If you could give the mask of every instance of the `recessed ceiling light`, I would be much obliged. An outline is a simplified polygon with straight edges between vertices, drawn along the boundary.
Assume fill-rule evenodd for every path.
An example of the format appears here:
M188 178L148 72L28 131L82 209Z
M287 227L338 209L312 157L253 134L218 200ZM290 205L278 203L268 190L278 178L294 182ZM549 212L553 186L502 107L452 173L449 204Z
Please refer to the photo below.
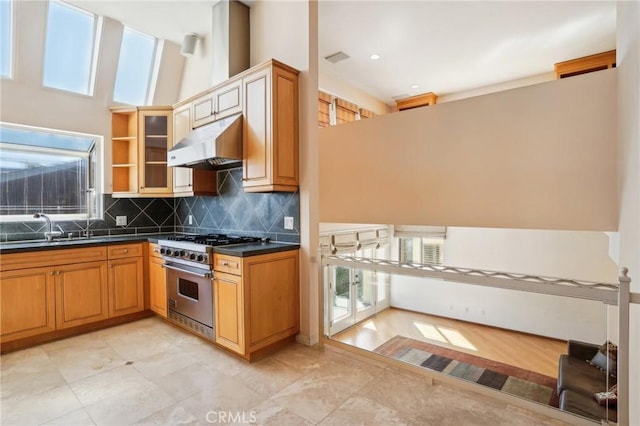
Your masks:
M416 89L420 87L419 85L415 84L414 84L410 86L412 90L413 89Z
M372 60L376 60L380 59L380 55L376 54L372 54L371 56L370 54L370 59Z

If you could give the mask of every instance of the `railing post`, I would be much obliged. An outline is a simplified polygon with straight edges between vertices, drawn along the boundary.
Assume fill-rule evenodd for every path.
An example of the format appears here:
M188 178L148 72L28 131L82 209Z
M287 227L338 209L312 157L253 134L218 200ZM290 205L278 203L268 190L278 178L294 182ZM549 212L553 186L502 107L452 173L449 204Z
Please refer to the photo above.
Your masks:
M618 370L617 387L618 391L617 408L618 424L622 426L629 425L629 344L629 327L630 293L630 284L631 280L628 276L628 268L622 267L619 279L618 308L618 323L619 335L617 365Z

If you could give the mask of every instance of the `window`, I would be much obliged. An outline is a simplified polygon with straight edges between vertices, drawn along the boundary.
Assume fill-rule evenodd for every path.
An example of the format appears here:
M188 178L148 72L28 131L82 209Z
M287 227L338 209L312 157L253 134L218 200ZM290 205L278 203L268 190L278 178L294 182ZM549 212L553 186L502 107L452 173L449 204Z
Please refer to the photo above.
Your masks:
M96 218L101 217L101 208L97 185L100 180L96 165L100 163L98 156L102 140L99 136L66 132L57 130L36 128L5 123L0 123L0 221L23 220L37 212L42 212L58 219L73 219Z
M12 77L13 24L13 2L9 0L0 0L0 77Z
M152 89L157 70L156 56L160 56L158 52L160 44L157 39L129 28L124 28L113 96L114 101L132 105L149 105L153 96Z
M414 237L410 238L399 238L399 256L400 262L407 262L442 265L444 256L444 239L440 238L427 238Z
M49 4L46 37L43 83L45 86L87 95L93 93L93 83L95 71L95 59L98 42L97 31L99 21L94 15L63 3L56 1L50 1Z

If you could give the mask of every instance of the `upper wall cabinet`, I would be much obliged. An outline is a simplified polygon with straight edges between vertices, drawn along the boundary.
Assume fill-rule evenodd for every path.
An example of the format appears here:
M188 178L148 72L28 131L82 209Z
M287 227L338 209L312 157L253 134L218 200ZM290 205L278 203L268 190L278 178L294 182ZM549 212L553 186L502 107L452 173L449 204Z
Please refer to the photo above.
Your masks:
M248 71L242 78L244 101L243 139L243 184L245 192L292 191L297 191L299 181L298 146L298 71L273 59Z
M613 50L601 53L575 59L554 64L556 79L565 78L587 73L616 67L616 50Z
M173 136L172 107L124 107L122 108L112 108L112 180L114 197L150 197L171 195L172 170L167 167L167 151L172 146Z
M193 128L218 120L237 113L242 112L242 78L236 78L225 83L225 84L205 93L192 101Z
M433 105L437 103L437 95L432 92L422 94L402 99L396 101L396 104L398 111Z
M183 167L173 167L173 193L175 197L192 196L208 196L217 195L217 180L216 171L212 170L194 169ZM174 145L178 143L192 131L193 127L193 104L189 103L184 103L174 106L173 117L173 141Z

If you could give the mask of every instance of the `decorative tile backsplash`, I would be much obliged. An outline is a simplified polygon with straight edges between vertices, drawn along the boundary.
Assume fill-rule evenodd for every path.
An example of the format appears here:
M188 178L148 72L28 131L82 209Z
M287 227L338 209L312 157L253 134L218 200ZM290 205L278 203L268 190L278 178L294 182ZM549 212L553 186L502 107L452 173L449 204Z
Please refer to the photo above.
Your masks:
M242 168L218 171L218 187L219 195L215 197L195 197L176 199L176 232L193 233L213 233L217 232L234 235L250 235L270 238L274 241L299 243L300 239L299 232L299 193L244 193L242 186ZM294 218L294 230L284 230L284 216L290 216ZM189 215L193 217L189 225Z
M237 235L251 235L270 238L275 241L299 243L299 193L245 193L242 188L242 168L218 171L218 196L210 197L166 198L114 198L108 194L104 195L104 220L91 220L90 228L93 235L98 236L129 234L170 233L223 233ZM46 223L41 219L35 219L25 222L0 223L0 242L43 239ZM86 228L86 221L55 221L65 232L82 233ZM292 216L294 220L294 230L284 230L284 216ZM116 226L116 216L127 216L127 226ZM193 217L189 225L189 215Z

